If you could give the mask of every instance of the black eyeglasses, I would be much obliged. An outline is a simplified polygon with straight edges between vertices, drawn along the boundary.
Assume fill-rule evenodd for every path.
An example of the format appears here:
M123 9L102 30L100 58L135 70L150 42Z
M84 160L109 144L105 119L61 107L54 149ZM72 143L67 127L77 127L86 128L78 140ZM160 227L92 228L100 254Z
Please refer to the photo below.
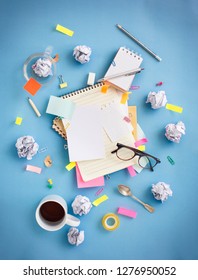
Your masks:
M112 154L116 153L116 156L121 160L127 161L132 159L136 156L138 156L138 163L140 167L150 169L151 171L155 171L153 169L157 164L161 162L160 159L157 158L151 155L139 150L135 148L131 147L118 143L117 144L117 149L111 152Z

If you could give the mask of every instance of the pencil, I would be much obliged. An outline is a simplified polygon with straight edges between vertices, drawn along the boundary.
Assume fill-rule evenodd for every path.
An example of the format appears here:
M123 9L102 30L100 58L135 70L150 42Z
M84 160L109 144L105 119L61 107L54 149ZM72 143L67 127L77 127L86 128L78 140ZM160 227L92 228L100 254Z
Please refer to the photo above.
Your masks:
M33 101L28 97L28 100L31 106L38 117L42 116L41 115L39 111Z
M133 40L138 44L151 55L156 59L159 61L163 60L151 50L142 43L135 37L131 34L124 28L121 25L117 24L116 25L117 27L129 37Z

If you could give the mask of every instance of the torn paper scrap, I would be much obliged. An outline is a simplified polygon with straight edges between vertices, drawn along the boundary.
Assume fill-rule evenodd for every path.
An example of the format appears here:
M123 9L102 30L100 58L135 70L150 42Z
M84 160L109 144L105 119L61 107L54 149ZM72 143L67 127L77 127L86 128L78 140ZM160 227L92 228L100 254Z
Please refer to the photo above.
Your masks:
M163 202L168 199L169 196L172 196L172 192L173 193L170 187L170 185L163 182L159 182L156 184L152 184L152 186L151 191L154 196L155 199L157 200L161 200Z
M69 119L71 119L73 113L75 108L75 104L71 101L70 100L59 97L54 96L50 96L50 97L47 108L46 113Z
M92 205L88 197L80 195L77 195L72 203L72 205L71 205L73 209L74 214L77 214L81 216L83 215L87 215L90 211L92 207Z
M52 161L50 156L49 155L45 157L44 162L45 166L47 167L51 167L52 165Z
M71 229L70 227L68 234L67 233L68 241L70 244L78 246L79 245L84 241L84 231L80 231L76 228L72 227Z
M131 218L136 218L137 214L137 212L133 210L131 210L121 207L119 207L117 211L117 213L122 215L127 216Z
M93 187L104 186L105 182L104 184L104 176L99 177L85 182L86 181L83 181L78 165L76 163L76 175L78 188L84 188Z
M15 146L16 146L19 158L27 158L27 160L31 160L33 156L37 154L39 147L39 145L37 144L32 136L23 136L19 138L18 138L16 143Z
M78 105L76 107L71 120L70 125L67 129L67 140L69 156L70 162L72 162L96 159L100 159L105 157L105 153L103 135L102 119L101 110L99 105Z
M89 62L90 58L90 56L92 52L91 48L84 45L78 45L80 46L76 46L73 51L73 55L76 61L80 62L82 64Z
M75 32L61 25L57 24L56 29L58 31L64 34L69 36L73 36L74 33Z
M108 200L108 196L106 195L104 195L100 197L92 202L93 205L96 206L100 205L102 203L107 200Z
M178 143L179 143L182 136L183 135L185 134L185 126L183 122L181 121L180 121L176 124L170 124L166 125L165 129L166 129L165 135L167 139L173 142Z
M46 57L47 58L39 58L32 66L33 71L37 76L42 77L47 77L51 75L53 75L52 70L52 63L50 59Z
M149 92L146 102L147 103L151 102L151 107L154 109L158 109L165 106L167 102L167 99L165 91L160 91L156 92Z
M42 168L35 166L31 165L27 165L26 167L26 171L34 172L35 173L40 174L42 170Z

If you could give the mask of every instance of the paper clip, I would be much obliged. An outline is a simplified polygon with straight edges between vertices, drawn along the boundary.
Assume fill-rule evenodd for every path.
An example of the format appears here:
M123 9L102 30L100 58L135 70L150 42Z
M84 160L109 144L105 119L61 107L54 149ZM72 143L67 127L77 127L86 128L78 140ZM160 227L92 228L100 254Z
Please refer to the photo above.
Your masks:
M174 160L169 156L167 156L168 161L173 165L175 164Z
M95 195L97 196L98 195L104 190L104 188L100 188L96 193Z
M140 86L131 86L130 89L132 90L136 90L140 88Z
M129 118L126 116L122 119L129 123L130 122L130 118Z
M57 76L59 77L60 83L59 85L61 89L67 87L67 83L65 82L64 81L62 75Z
M109 174L108 174L104 177L108 180L111 178Z
M43 147L45 148L42 148L37 152L40 153L47 151L47 147Z
M68 145L66 144L64 144L64 149L67 150L68 149Z

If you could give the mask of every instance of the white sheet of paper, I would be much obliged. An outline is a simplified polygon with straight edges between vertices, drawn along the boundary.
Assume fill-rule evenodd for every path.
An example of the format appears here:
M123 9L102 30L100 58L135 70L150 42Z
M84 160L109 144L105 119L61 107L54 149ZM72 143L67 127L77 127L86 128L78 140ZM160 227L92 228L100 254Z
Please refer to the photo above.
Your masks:
M131 133L133 130L131 123L128 123L124 120L123 119L125 116L121 107L121 104L116 102L117 101L114 101L108 105L107 106L102 108L102 112L103 126L107 134L112 142L115 142L122 138L123 138L129 134L129 130Z
M75 103L67 99L62 99L64 98L54 96L50 96L50 97L46 111L46 113L51 114L62 117L69 119L71 119L73 113L75 108Z
M103 135L102 118L100 106L96 105L77 105L70 122L70 126L67 129L67 135L68 149L70 162L87 160L100 159L105 157L105 152Z

